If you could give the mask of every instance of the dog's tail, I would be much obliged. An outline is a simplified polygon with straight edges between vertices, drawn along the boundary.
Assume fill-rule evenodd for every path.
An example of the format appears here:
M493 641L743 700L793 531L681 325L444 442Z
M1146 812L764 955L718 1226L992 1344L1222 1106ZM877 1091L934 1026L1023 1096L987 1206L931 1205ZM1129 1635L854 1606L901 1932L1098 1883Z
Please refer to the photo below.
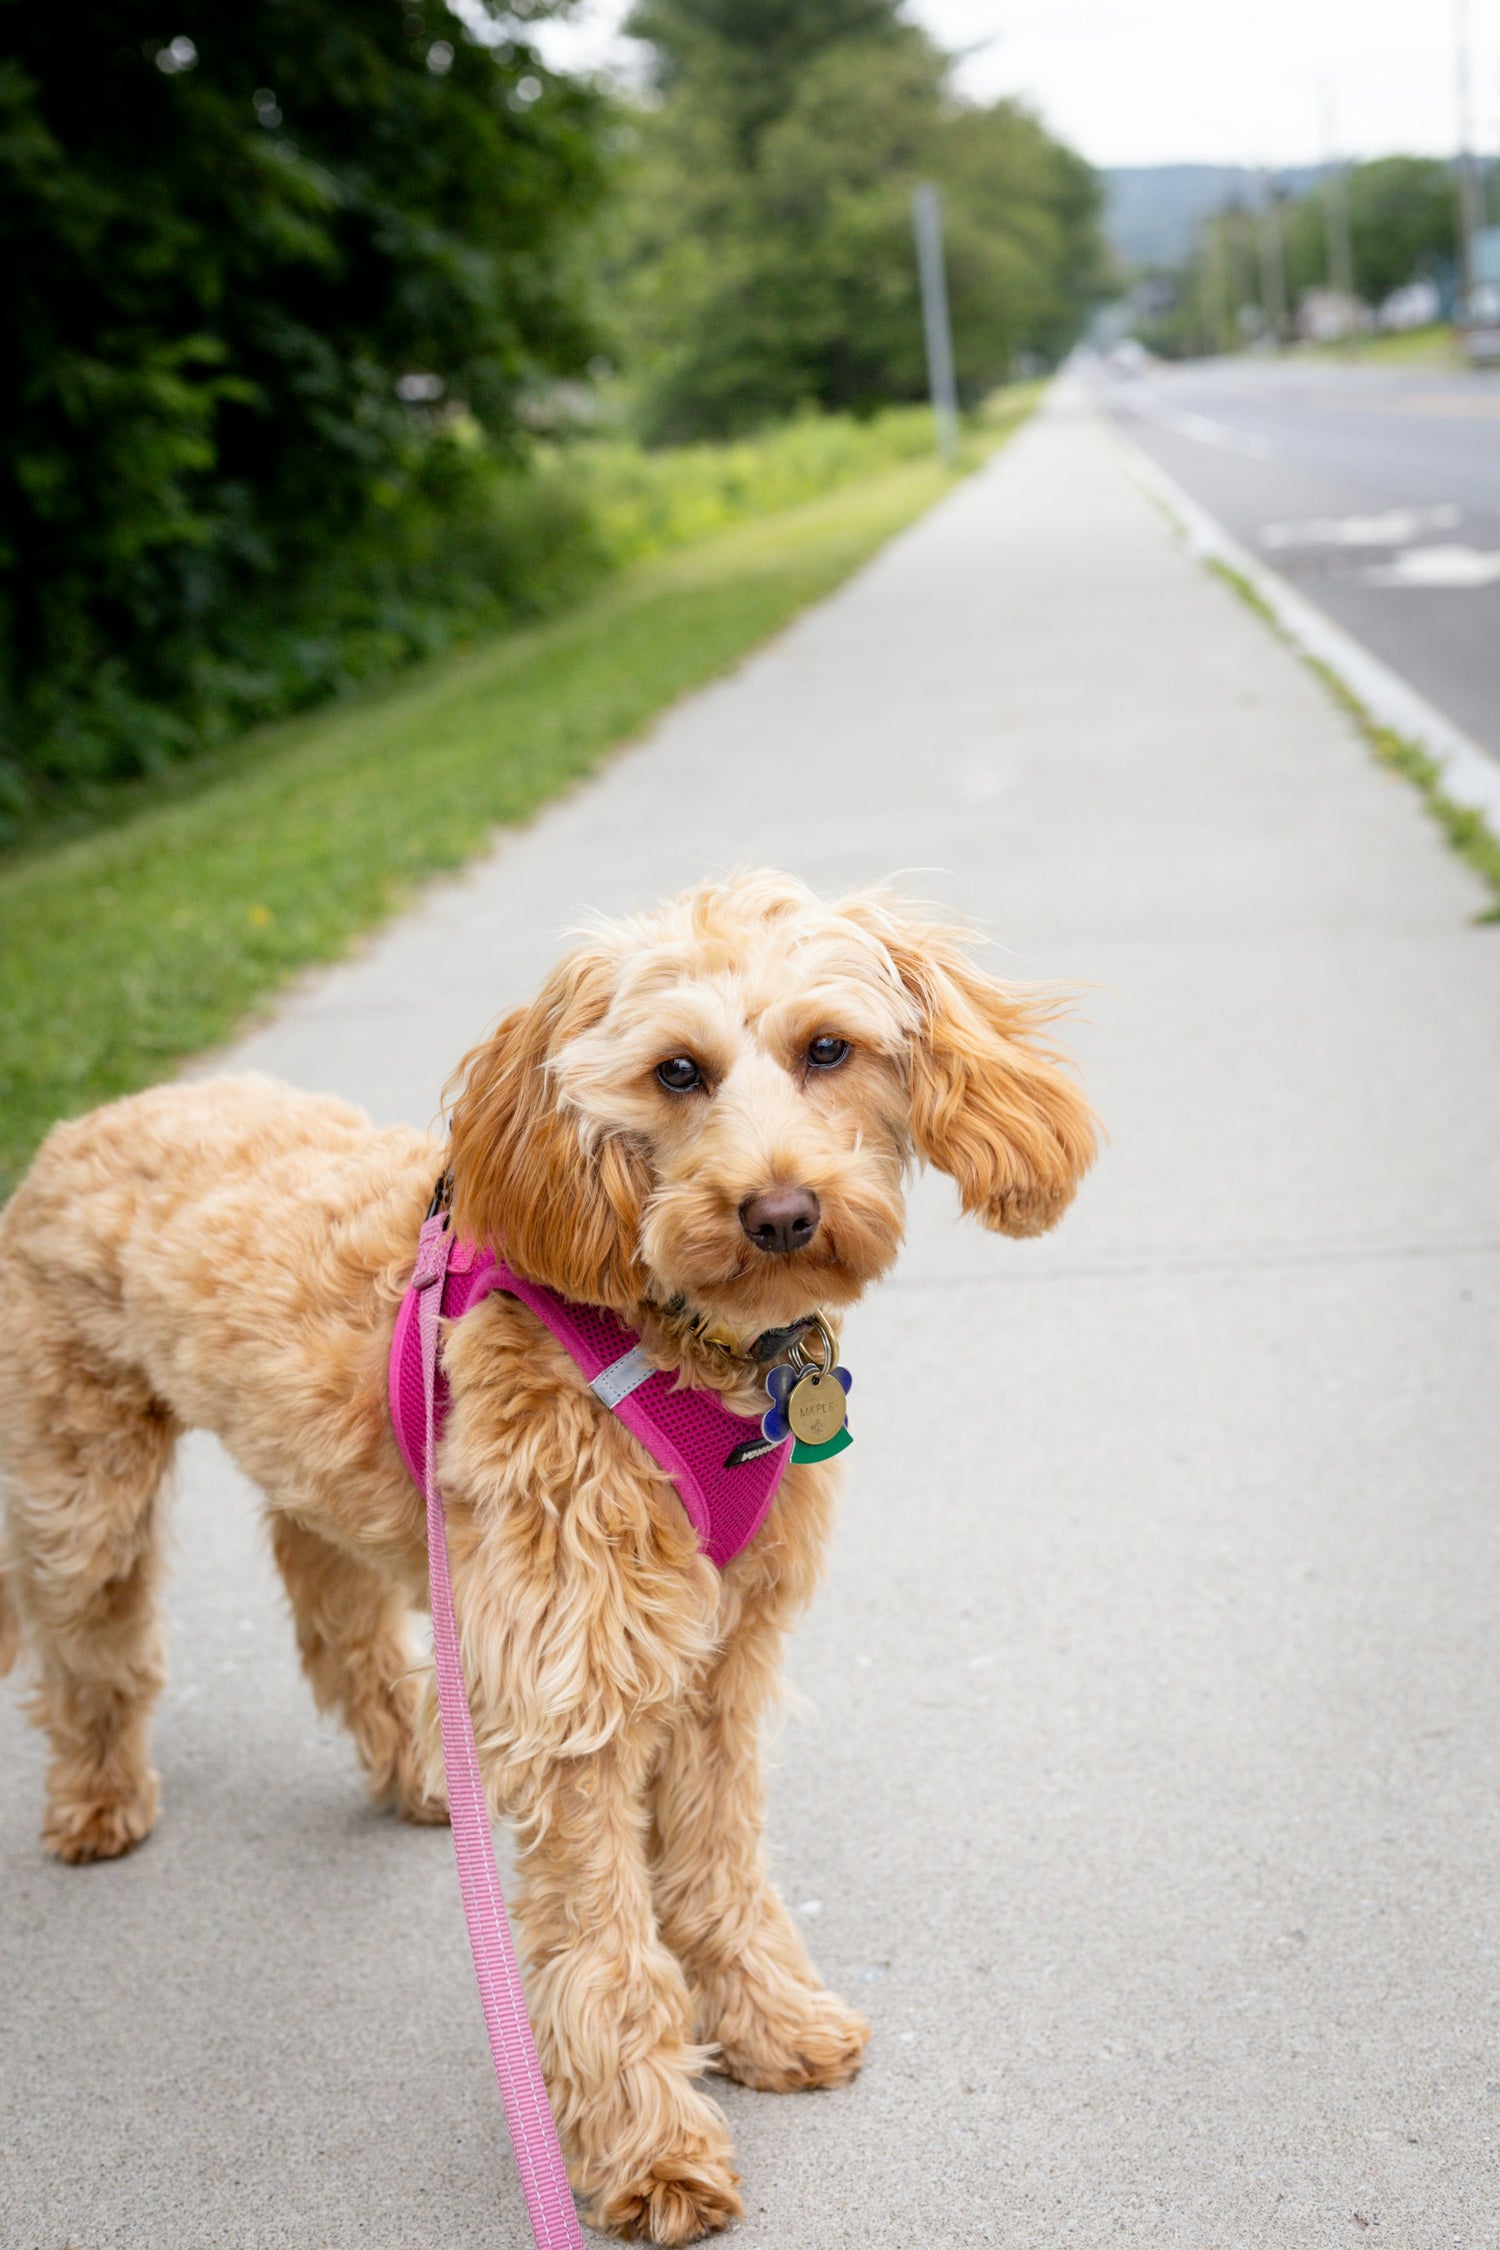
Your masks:
M19 1649L19 1626L15 1611L7 1590L7 1576L3 1560L0 1560L0 1678L9 1673L14 1663Z

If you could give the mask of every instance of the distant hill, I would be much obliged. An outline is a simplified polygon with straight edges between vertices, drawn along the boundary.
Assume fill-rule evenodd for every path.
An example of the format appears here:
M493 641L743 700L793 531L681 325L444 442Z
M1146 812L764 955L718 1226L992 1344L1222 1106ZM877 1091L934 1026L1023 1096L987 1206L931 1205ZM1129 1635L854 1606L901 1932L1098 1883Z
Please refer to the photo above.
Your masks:
M1247 167L1186 163L1181 164L1104 169L1102 175L1106 190L1105 229L1111 246L1126 266L1174 267L1187 259L1199 223L1232 202L1252 204L1262 193L1262 175ZM1275 173L1275 181L1282 190L1300 194L1316 182L1325 167L1304 165Z

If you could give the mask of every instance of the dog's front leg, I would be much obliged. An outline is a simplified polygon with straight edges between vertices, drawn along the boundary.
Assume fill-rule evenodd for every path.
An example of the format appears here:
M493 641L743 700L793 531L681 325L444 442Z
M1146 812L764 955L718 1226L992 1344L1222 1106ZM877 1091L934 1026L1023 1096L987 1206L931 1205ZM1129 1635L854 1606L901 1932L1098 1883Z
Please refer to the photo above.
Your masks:
M681 1968L657 1932L648 1867L646 1785L653 1743L618 1739L601 1752L553 1761L523 1811L522 1885L515 1915L532 1962L529 1990L541 2058L577 2190L587 2198L590 2224L663 2244L686 2244L727 2225L742 2212L727 2123L719 2109L693 2083L706 2060L692 2042L692 2006Z
M765 1862L762 1720L773 1692L781 1645L780 1622L753 1597L745 1602L697 1698L675 1720L660 1758L654 1806L656 1833L655 1892L662 1933L683 1963L692 1985L698 2034L717 2046L716 2066L745 2084L775 2092L840 2085L856 2074L870 2033L867 2021L821 1985L787 1909L770 1881Z

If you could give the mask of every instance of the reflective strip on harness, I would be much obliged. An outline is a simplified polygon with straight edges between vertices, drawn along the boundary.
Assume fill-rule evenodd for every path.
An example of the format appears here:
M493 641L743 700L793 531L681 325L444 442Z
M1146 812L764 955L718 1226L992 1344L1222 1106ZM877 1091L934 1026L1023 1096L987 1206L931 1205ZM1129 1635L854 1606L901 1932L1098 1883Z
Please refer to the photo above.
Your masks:
M641 1346L637 1344L602 1370L592 1380L589 1386L599 1400L612 1412L627 1397L641 1386L657 1371Z
M392 1418L402 1457L419 1488L426 1488L426 1425L419 1307L442 1279L441 1322L457 1322L497 1289L516 1299L558 1339L602 1405L624 1426L675 1484L682 1506L709 1561L721 1571L755 1537L773 1503L792 1449L791 1437L766 1449L759 1417L734 1414L712 1390L683 1387L675 1373L653 1367L636 1336L612 1310L572 1303L518 1274L491 1251L464 1240L449 1242L435 1224L419 1248L418 1270L397 1314L390 1351L389 1378ZM449 1399L440 1364L434 1377L433 1426L440 1433Z

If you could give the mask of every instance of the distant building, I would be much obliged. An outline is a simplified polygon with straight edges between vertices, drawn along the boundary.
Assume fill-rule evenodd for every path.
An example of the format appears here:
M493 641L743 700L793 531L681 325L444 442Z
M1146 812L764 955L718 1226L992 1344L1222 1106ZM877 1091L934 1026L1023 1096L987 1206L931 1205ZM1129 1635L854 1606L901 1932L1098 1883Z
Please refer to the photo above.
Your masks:
M1390 293L1377 308L1376 321L1381 330L1403 332L1430 326L1441 319L1444 310L1441 292L1435 280L1423 279L1405 285Z
M1352 335L1366 331L1372 325L1369 310L1357 297L1326 288L1313 288L1303 292L1298 304L1296 318L1296 332L1303 340L1318 343L1336 343Z

